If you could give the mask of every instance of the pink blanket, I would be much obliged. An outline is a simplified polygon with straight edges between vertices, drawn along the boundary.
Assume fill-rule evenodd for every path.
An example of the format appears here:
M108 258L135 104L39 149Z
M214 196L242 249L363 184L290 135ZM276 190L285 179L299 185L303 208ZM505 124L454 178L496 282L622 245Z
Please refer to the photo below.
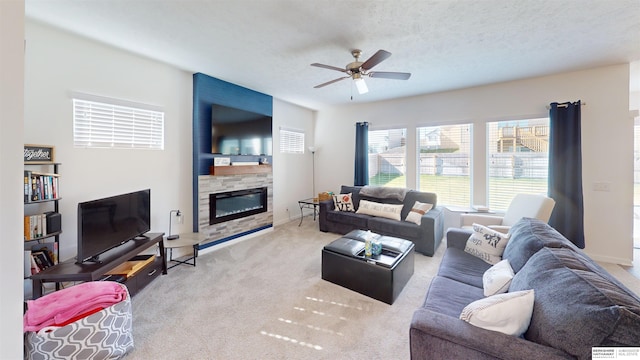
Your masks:
M35 300L27 301L28 309L23 318L24 332L31 331L38 331L45 327L64 323L68 320L81 314L87 313L97 308L106 308L112 305L120 302L126 299L127 292L125 287L118 283L110 281L97 281L83 283L58 291L52 293Z

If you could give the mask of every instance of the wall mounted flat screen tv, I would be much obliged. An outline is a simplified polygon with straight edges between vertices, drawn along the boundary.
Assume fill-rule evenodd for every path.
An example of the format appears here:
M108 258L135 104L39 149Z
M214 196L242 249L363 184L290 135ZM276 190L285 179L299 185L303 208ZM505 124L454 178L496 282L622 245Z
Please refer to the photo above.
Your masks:
M98 262L101 254L130 240L142 235L150 230L150 189L149 189L78 203L78 247L77 263L89 262Z
M272 155L272 117L270 116L239 109L215 104L212 104L212 124L211 133L212 153L226 155Z

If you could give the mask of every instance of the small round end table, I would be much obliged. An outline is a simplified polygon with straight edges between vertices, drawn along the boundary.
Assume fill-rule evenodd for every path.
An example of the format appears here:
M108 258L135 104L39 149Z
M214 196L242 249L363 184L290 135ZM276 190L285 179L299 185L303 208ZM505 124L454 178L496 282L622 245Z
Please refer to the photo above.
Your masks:
M179 234L179 238L171 240L168 240L165 236L163 239L165 250L169 252L169 255L166 261L175 263L167 268L169 269L181 264L196 266L196 259L198 255L198 249L199 245L205 238L199 233L185 233L183 234ZM189 247L190 245L193 249L193 253L192 256L182 260L172 259L172 251L176 248Z

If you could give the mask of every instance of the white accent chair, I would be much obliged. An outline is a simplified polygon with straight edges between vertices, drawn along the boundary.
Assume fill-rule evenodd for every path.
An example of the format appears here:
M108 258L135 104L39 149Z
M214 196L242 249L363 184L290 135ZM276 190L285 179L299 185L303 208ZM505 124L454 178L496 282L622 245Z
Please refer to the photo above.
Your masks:
M535 218L547 223L555 205L555 201L551 198L542 195L524 194L517 194L513 199L504 215L495 215L474 213L472 214L461 214L460 219L462 228L470 229L474 223L480 224L504 233L508 233L512 225L524 217Z

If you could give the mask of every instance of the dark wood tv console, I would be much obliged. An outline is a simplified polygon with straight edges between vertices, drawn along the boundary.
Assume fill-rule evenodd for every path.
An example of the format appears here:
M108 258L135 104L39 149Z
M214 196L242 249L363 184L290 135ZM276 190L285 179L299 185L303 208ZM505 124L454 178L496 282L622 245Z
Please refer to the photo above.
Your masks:
M36 299L42 296L42 283L47 282L57 282L93 281L100 280L107 273L147 249L157 244L159 248L159 256L133 276L128 278L124 283L127 287L131 297L161 273L166 275L167 269L163 239L164 233L147 233L145 239L133 239L101 255L99 262L88 262L81 264L77 264L74 259L63 262L31 276L33 287L33 298Z

